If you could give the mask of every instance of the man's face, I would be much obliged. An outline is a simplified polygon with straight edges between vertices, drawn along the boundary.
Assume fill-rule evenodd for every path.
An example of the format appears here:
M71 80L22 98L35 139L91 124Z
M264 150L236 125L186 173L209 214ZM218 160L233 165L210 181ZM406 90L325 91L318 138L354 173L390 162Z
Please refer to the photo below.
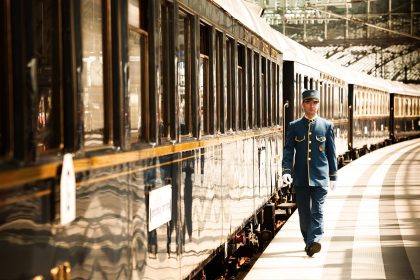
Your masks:
M319 100L315 99L307 99L303 101L302 104L303 109L306 116L311 118L315 116L316 115L319 108Z

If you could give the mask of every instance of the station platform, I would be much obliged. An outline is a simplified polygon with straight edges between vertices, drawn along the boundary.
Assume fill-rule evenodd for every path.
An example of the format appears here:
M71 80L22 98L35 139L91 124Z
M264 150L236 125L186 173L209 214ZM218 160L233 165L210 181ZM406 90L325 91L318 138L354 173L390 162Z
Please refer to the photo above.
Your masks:
M322 251L309 258L304 251L304 244L300 231L297 210L293 214L262 253L245 277L246 280L281 279L420 279L420 138L395 144L370 153L352 162L339 170L337 188L333 191L329 191L324 210L325 233L321 241Z

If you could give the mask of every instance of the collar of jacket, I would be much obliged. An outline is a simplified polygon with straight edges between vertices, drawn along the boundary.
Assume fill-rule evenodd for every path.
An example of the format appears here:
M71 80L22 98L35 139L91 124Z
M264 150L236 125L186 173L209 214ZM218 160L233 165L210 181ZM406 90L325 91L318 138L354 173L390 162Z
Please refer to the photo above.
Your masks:
M312 119L308 118L305 114L303 118L304 119L305 119L307 123L312 123L316 121L318 117L318 115L315 115Z

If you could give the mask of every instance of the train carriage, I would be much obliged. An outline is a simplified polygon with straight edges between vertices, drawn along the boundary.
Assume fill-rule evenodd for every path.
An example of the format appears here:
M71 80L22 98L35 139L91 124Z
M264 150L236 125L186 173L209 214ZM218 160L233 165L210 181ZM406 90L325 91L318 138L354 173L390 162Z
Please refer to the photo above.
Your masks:
M277 33L277 38L280 43L279 45L283 54L284 61L283 72L283 86L284 102L288 104L284 107L285 113L285 128L293 120L303 116L301 93L306 89L315 89L319 91L321 95L320 102L320 108L318 114L322 117L330 120L334 125L334 129L339 165L343 164L345 155L348 150L348 133L350 125L349 120L347 83L345 73L345 69L331 63L313 53L308 49L279 33Z
M370 150L373 150L384 145L389 136L389 103L390 105L389 89L387 83L377 78L353 71L348 71L349 79L349 105L351 108L350 120L352 124L350 133L352 141L349 141L349 149L352 153L353 158L364 154Z
M226 1L159 1L48 0L15 1L2 1L0 27L7 40L1 40L1 53L5 68L1 75L0 180L0 239L1 277L8 279L66 277L85 279L179 279L193 276L217 254L232 253L228 244L233 236L247 226L255 227L263 221L259 213L277 189L278 160L282 147L281 104L282 54L273 44L271 31L242 16L232 17ZM73 221L63 221L64 213L59 206L72 206L60 195L65 186L59 181L63 175L71 181L71 170L74 166L75 194L75 216ZM230 6L247 11L247 6L241 1L231 1ZM63 157L72 154L72 160L63 165Z
M420 85L407 85L397 82L389 82L390 86L390 139L395 142L396 142L420 136Z

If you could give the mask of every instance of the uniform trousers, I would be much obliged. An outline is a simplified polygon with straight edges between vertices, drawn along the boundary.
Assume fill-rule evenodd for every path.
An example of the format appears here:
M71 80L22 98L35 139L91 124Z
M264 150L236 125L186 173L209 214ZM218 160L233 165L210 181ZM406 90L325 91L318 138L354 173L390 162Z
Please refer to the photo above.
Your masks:
M314 186L293 186L296 194L296 200L299 214L300 226L301 232L306 246L310 246L314 242L319 242L324 232L323 211L323 207L328 191L328 187Z

